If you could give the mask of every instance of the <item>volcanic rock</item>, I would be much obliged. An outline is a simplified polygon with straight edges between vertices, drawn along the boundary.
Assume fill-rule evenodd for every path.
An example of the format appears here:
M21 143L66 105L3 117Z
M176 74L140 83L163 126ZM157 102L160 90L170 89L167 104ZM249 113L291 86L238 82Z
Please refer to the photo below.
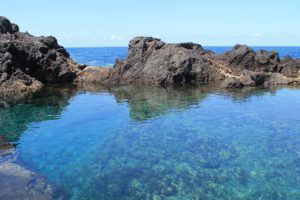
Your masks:
M64 48L58 44L56 39L52 36L46 37L36 37L27 33L19 32L19 28L16 24L12 24L6 17L0 17L0 94L19 93L33 92L41 88L44 83L65 83L72 82L79 70L78 66L70 57L70 56Z
M300 59L285 58L281 61L277 51L267 51L261 50L257 52L245 45L235 45L232 50L220 55L213 52L203 49L201 45L192 43L169 44L164 42L159 39L150 37L137 37L130 41L128 57L123 61L118 60L108 76L106 75L101 79L103 84L128 84L130 83L139 84L162 85L160 86L173 85L200 84L220 83L224 88L241 88L247 86L266 86L291 84L300 82Z

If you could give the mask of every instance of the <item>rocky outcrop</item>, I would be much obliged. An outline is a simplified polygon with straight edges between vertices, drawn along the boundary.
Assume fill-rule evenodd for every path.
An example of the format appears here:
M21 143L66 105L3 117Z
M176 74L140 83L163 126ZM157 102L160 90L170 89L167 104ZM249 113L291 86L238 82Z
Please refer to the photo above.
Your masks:
M292 84L300 82L300 60L288 57L281 60L277 51L265 51L261 50L256 52L249 47L244 45L237 45L231 50L221 55L203 49L200 45L192 43L168 44L159 39L148 37L137 37L130 41L128 57L123 61L118 59L113 69L106 70L109 74L105 73L104 76L97 77L98 82L105 84L145 84L166 86L167 85L204 84L217 83L221 84L224 88L241 88L247 86L267 86ZM88 82L93 82L90 77ZM103 71L102 68L97 70Z
M164 86L173 85L200 84L205 84L216 83L220 84L225 88L241 88L247 86L266 86L296 84L300 83L300 59L294 59L287 57L281 60L277 51L265 51L261 50L256 52L249 47L244 45L237 45L231 50L221 55L215 54L214 52L205 50L201 45L192 43L169 44L164 42L159 39L150 37L137 37L130 41L128 57L124 60L117 60L113 68L87 67L85 65L79 66L72 60L67 52L63 47L59 45L54 37L35 37L27 33L20 32L18 26L12 23L4 17L0 17L0 96L10 94L24 94L39 90L46 83L68 83L74 81L78 83L96 83L108 85L123 84L144 84Z
M16 24L12 24L6 17L0 17L0 94L21 93L28 93L40 89L44 83L63 83L72 82L79 70L77 64L72 60L67 52L63 47L59 45L54 37L37 37L33 36L28 33L19 32L19 28Z
M118 61L115 66L109 78L108 82L113 83L143 83L157 85L172 85L196 83L204 83L216 80L222 79L223 77L214 66L210 64L209 60L203 55L211 53L206 51L199 45L191 43L173 44L168 44L158 39L150 38L137 37L130 42L129 49L129 53L127 58L124 62Z

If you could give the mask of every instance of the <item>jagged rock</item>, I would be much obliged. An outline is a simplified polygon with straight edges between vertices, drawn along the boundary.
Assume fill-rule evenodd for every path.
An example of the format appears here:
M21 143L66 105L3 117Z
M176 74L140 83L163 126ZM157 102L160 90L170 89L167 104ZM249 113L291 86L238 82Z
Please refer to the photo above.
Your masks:
M0 17L0 94L31 92L35 91L41 88L44 83L63 83L72 82L75 77L77 72L80 70L75 62L70 57L66 50L58 44L56 39L53 37L36 37L27 33L19 32L19 28L16 24L12 24L6 17Z
M117 83L121 84L134 83L144 83L156 85L175 85L197 83L205 83L211 81L222 79L223 76L219 73L217 68L213 67L203 55L208 54L200 45L191 43L173 44L166 44L159 39L148 37L137 37L130 41L128 58L122 64L117 62L108 81L110 83Z
M261 50L256 52L249 47L244 45L237 45L231 50L221 55L214 54L213 52L204 50L200 45L192 43L168 44L158 39L150 37L137 37L130 41L128 58L123 61L118 60L115 65L110 71L109 77L105 76L102 80L104 84L124 84L133 83L137 84L168 85L200 84L219 83L226 88L239 88L247 86L265 86L298 83L300 82L300 59L285 58L281 61L277 51L267 51Z
M219 59L223 61L226 68L230 69L232 72L230 73L237 76L241 75L244 70L247 70L255 72L277 72L279 62L280 62L279 56L278 52L274 51L269 52L267 51L261 50L257 52L256 52L249 47L245 45L237 45L233 47L233 49L219 56Z
M293 59L289 57L283 59L282 63L280 67L281 72L284 76L296 78L297 77L300 75L300 59Z

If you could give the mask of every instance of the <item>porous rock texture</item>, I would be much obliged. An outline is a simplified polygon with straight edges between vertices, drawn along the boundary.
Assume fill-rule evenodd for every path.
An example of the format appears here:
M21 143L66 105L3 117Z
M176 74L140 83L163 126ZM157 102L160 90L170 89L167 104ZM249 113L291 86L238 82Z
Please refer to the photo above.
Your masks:
M43 84L52 83L65 83L72 82L79 70L78 66L70 57L70 56L64 48L58 44L56 39L52 36L46 37L35 37L26 32L20 32L18 25L11 23L6 17L0 17L0 94L3 95L16 94L33 92L41 88Z
M279 85L296 84L300 82L300 59L294 59L287 57L281 60L277 51L265 51L261 50L256 52L249 47L244 45L235 45L232 50L220 55L204 49L201 45L192 43L169 44L155 38L149 37L137 37L130 41L128 57L124 61L117 60L115 66L109 70L109 75L102 76L100 82L104 84L145 84L165 86L171 85L204 84L217 83L226 88L241 88L247 86L270 86ZM97 69L102 72L105 69Z

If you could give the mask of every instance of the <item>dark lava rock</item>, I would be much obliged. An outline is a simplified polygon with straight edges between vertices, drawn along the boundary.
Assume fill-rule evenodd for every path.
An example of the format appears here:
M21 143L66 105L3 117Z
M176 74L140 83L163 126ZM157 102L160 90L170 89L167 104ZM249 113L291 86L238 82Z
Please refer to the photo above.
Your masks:
M70 57L66 50L58 44L56 39L52 36L46 37L36 37L27 33L19 32L19 28L16 24L12 24L6 17L0 17L0 94L33 92L41 88L44 83L63 83L72 82L75 77L77 72L80 70L75 62Z
M198 44L190 43L168 44L158 39L150 37L137 37L130 41L128 58L123 61L117 60L115 65L110 72L109 76L105 75L101 80L103 84L129 84L127 83L158 85L174 85L197 84L222 83L224 88L241 88L247 86L260 86L283 85L300 82L300 60L291 58L280 60L278 52L261 50L257 52L245 45L237 45L231 50L221 55L205 50Z
M0 33L13 33L13 30L11 22L6 18L4 17L0 17Z
M127 58L122 64L119 60L115 65L108 82L111 83L145 83L155 85L178 85L196 83L206 83L210 81L218 80L222 79L222 75L219 73L217 68L213 67L203 55L208 54L200 45L191 43L171 44L167 44L159 39L148 37L137 37L130 41L129 48L129 53Z

